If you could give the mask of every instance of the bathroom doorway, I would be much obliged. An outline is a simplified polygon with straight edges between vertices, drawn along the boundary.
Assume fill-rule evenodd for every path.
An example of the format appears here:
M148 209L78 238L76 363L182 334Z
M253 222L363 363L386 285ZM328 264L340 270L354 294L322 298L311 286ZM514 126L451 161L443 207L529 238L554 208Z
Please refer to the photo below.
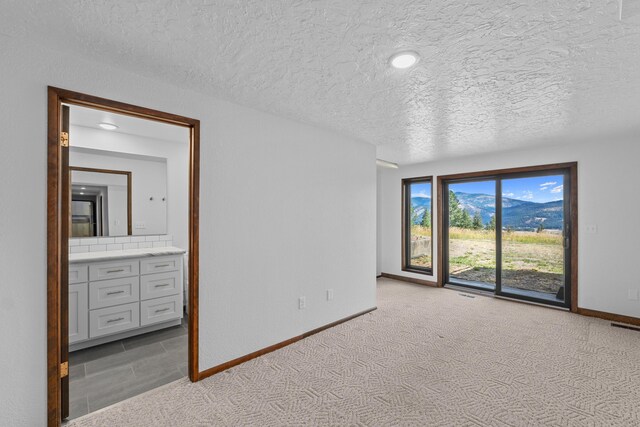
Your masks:
M198 276L199 124L197 120L56 88L49 87L48 172L48 425L60 425L62 420L77 417L186 376L198 382Z

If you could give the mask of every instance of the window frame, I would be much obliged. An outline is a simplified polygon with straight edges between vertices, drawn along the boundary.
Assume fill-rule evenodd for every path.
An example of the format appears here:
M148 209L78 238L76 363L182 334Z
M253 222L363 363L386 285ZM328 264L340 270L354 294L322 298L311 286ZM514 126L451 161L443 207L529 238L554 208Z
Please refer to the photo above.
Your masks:
M402 242L402 262L401 269L402 271L428 275L433 275L434 269L434 221L433 205L434 207L434 185L433 176L422 176L420 177L405 178L401 180L402 208L401 212L402 222L401 230ZM431 187L430 205L429 210L431 218L431 267L425 267L412 265L410 256L411 250L410 246L411 240L411 229L410 225L411 221L409 217L410 213L410 205L411 201L410 190L412 184L419 184L422 183L429 183Z

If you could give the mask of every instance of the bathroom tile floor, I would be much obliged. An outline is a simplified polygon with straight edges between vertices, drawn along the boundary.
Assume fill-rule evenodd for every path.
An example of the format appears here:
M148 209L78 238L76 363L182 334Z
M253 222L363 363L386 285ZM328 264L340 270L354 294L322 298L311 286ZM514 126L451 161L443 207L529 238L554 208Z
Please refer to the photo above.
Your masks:
M187 322L185 317L181 325L70 353L69 361L70 389L70 419L76 418L184 377L188 375L187 360Z

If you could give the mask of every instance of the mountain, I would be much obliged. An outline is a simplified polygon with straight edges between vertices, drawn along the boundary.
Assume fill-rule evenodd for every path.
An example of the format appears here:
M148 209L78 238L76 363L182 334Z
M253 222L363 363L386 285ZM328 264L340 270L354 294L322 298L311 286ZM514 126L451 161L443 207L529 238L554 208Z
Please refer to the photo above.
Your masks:
M431 206L431 198L427 197L412 197L411 202L418 219L418 222L421 222L425 211L428 212Z
M547 229L562 229L563 223L563 201L555 201L544 203L539 203L503 197L503 226L518 230L534 230L541 224ZM487 224L495 213L495 196L483 194L456 192L455 194L461 207L467 211L472 218L478 211L484 224ZM431 199L424 197L415 197L411 199L415 211L418 215L418 221L420 221L425 210L431 203Z

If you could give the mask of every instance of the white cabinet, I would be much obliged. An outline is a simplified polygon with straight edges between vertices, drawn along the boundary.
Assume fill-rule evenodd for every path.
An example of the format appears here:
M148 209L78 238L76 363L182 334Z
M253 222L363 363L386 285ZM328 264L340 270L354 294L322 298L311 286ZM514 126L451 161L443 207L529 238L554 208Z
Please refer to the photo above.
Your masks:
M90 337L95 338L128 330L140 326L139 303L132 303L104 308L90 311Z
M161 322L175 318L181 314L182 310L182 294L148 300L141 302L141 325L148 325Z
M122 260L111 262L102 262L91 264L89 266L89 280L93 281L117 278L135 276L139 275L139 268L140 262L138 258L134 260Z
M69 265L69 291L69 343L74 345L71 351L179 324L183 314L183 277L182 254L162 256L140 256L121 259L105 260Z
M89 309L95 309L139 301L140 287L140 280L139 276L132 277L91 282L89 288Z
M80 284L73 284L69 285L68 313L69 317L68 327L69 331L69 344L71 344L88 339L88 292L87 283Z

